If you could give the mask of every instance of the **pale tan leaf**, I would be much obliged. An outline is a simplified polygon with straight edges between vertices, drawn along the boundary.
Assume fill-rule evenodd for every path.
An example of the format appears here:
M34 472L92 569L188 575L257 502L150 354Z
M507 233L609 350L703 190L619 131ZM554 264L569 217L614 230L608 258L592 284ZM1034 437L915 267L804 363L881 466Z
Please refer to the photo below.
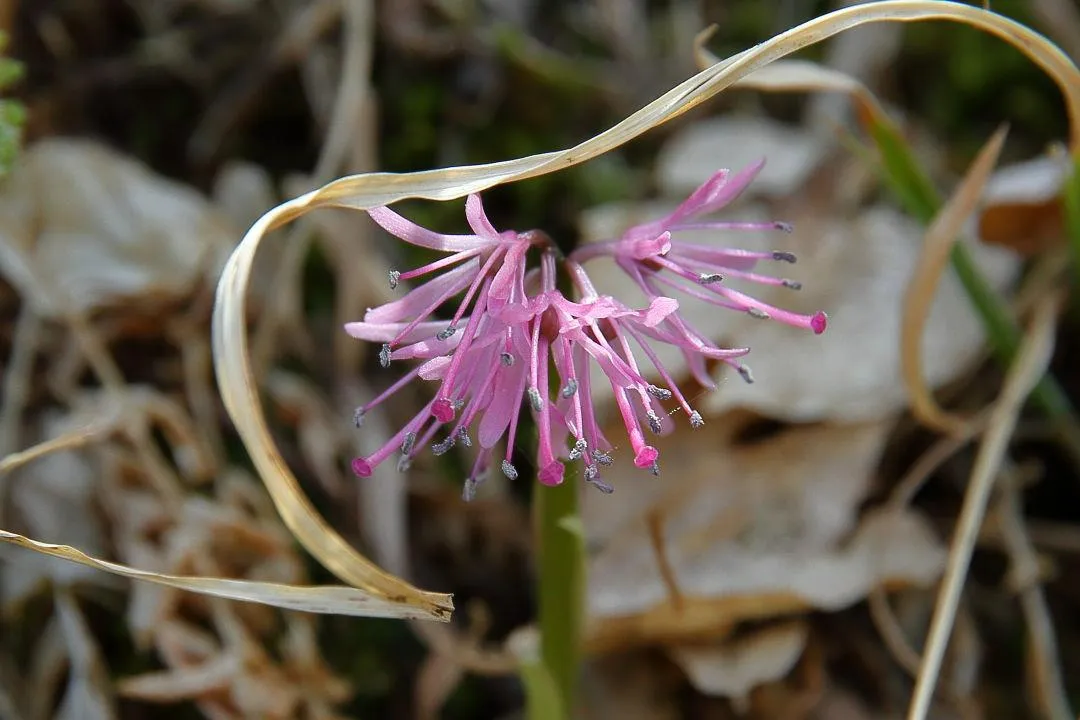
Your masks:
M347 207L365 209L413 197L441 200L453 199L503 183L557 171L592 159L687 111L751 73L784 56L850 28L873 22L932 20L952 20L995 34L1022 50L1055 80L1066 96L1074 147L1080 145L1080 70L1041 36L1006 18L972 6L923 0L899 0L887 3L870 3L842 9L817 18L697 74L606 131L570 149L485 165L403 174L374 173L345 177L272 209L254 224L230 258L219 282L214 314L214 354L219 386L227 409L281 515L303 546L341 579L390 601L414 608L431 618L446 619L452 609L449 596L422 592L369 562L326 524L305 496L274 443L267 427L248 348L246 298L256 253L267 234L318 207Z
M667 653L687 674L694 687L704 694L728 697L743 701L756 686L782 678L788 674L801 656L808 637L808 628L804 622L795 621L762 629L729 642L710 645L692 644L672 646L665 649Z
M131 300L164 299L186 295L204 270L212 248L230 247L229 228L194 189L156 175L143 165L100 144L86 140L46 139L26 149L0 193L0 271L44 317L68 310L86 311Z
M653 483L620 457L603 477L615 487L614 495L584 494L583 518L592 552L588 575L589 642L593 650L607 650L645 642L701 641L705 637L722 637L738 622L817 608L831 610L854 604L879 584L928 584L940 573L945 555L928 525L915 513L866 514L860 522L856 514L870 487L871 475L891 423L798 427L766 439L741 441L742 427L730 417L709 422L699 431L679 431L658 441L662 480ZM649 518L659 517L664 564L660 563L648 532Z
M756 116L724 116L701 120L678 130L663 146L657 158L657 183L672 197L685 197L716 171L718 161L731 168L743 168L767 157L769 161L755 178L751 189L755 195L787 195L803 187L812 172L828 151L828 144L820 137L799 127Z
M943 432L960 434L967 423L966 419L947 413L937 403L925 379L923 369L923 337L938 285L946 268L952 248L959 238L962 227L972 215L1004 144L1007 129L1003 128L997 131L979 153L963 180L929 226L925 234L921 253L904 295L900 355L903 378L912 404L912 411L923 424Z
M91 557L72 547L39 542L5 530L0 530L0 541L50 556L64 559L132 579L151 582L178 589L222 598L258 603L284 609L318 613L355 616L390 617L405 619L428 618L428 613L359 589L340 586L298 586L204 577L183 577L141 570Z

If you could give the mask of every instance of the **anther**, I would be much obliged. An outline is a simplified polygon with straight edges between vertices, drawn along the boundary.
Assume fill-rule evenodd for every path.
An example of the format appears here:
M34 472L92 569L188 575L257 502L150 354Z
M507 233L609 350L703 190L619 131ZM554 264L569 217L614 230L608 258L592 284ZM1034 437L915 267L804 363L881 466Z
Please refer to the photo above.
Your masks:
M782 221L777 221L774 224L775 229L791 234L794 230L794 226L790 223Z
M397 466L397 471L400 473L404 473L408 471L411 467L411 457L407 456L403 456L398 459Z
M399 283L401 272L392 269L388 271L389 285L391 290L396 289Z
M415 432L408 432L403 439L400 450L403 455L409 455L413 449L417 436Z
M660 419L654 411L650 409L647 412L647 418L650 429L653 433L658 435L661 433L662 427Z
M518 472L513 464L508 460L504 459L501 464L501 468L502 472L506 478L512 481L516 480L518 477Z
M353 416L353 422L356 428L360 428L362 426L366 412L362 406L355 408Z
M771 254L774 260L786 262L793 264L797 262L797 258L794 253L783 251L775 251Z
M457 433L457 437L464 447L472 447L472 441L468 433L468 427L462 426Z
M502 352L500 355L500 359L503 365L507 367L511 367L514 363L514 357L511 353L507 352Z
M444 440L431 446L432 451L435 456L440 456L446 453L455 446L457 439L455 435L450 435Z
M577 392L578 384L575 378L572 377L568 379L566 384L561 391L561 396L566 399L571 398Z
M660 473L658 462L654 461L651 466L650 469L651 474L656 477L659 477Z
M746 310L747 314L756 319L766 320L770 318L769 314L755 307L751 307Z
M436 334L436 338L441 341L445 341L451 337L456 333L457 328L452 325Z
M786 288L797 291L802 289L802 282L793 281L788 279L782 279L781 284Z
M739 364L737 367L737 371L743 379L747 384L754 384L754 379L751 370L748 366Z
M475 497L477 487L481 481L473 478L467 478L464 483L462 491L462 499L466 502L471 502Z
M722 281L724 277L720 274L714 273L701 273L698 277L698 282L703 285L713 284Z
M389 343L384 343L381 348L379 354L379 362L382 368L389 368L391 357L391 352Z
M672 391L655 385L648 385L646 389L649 394L659 400L669 400L672 396Z
M543 402L539 390L534 387L530 387L527 392L530 403L534 411L539 412L543 410Z
M613 464L613 458L607 453L594 448L591 454L592 458L596 461L597 464L604 466L609 466Z
M578 438L574 446L568 454L568 459L573 460L577 460L587 451L587 443L584 438Z

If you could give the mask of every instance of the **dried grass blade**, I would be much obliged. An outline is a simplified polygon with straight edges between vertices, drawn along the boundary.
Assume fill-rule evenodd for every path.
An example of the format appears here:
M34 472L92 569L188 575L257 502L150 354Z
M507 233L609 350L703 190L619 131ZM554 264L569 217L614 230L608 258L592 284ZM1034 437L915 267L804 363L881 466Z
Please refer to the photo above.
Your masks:
M962 435L970 420L943 410L936 401L924 377L922 365L922 339L938 285L949 261L952 248L959 238L963 225L975 210L987 182L996 165L1007 134L1007 127L998 129L980 151L962 181L928 227L918 261L904 294L901 333L901 372L911 400L913 412L918 420L929 427L949 434Z
M136 569L120 564L95 558L69 546L39 542L5 530L0 530L0 541L50 556L70 561L132 579L146 581L173 588L227 599L254 602L284 609L327 614L415 619L428 617L428 613L391 602L354 588L339 586L294 586L274 583L203 577L184 577Z

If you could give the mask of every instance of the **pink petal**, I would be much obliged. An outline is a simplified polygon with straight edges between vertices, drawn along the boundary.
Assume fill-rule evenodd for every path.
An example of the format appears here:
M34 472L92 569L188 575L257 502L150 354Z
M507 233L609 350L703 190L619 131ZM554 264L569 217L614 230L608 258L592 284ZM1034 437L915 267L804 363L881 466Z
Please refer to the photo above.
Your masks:
M484 246L486 241L473 235L450 235L438 233L419 226L386 207L381 207L368 210L369 216L387 232L411 244L441 251L458 252Z
M476 235L486 239L498 239L499 233L494 227L486 215L482 203L480 195L476 194L470 194L467 199L466 204L466 218L470 227Z

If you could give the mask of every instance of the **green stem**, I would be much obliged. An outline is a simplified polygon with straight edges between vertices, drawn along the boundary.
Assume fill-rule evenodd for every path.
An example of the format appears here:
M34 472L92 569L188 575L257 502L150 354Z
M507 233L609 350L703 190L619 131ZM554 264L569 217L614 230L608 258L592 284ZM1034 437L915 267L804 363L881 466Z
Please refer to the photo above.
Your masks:
M563 710L568 718L574 709L580 664L585 568L584 537L578 510L578 484L571 479L558 486L548 487L536 484L534 505L538 529L539 591L539 621L541 636L541 660L551 677L560 697Z
M1076 285L1073 289L1074 297L1080 294L1080 152L1073 159L1070 175L1066 182L1063 192L1066 232L1070 248L1072 252Z

